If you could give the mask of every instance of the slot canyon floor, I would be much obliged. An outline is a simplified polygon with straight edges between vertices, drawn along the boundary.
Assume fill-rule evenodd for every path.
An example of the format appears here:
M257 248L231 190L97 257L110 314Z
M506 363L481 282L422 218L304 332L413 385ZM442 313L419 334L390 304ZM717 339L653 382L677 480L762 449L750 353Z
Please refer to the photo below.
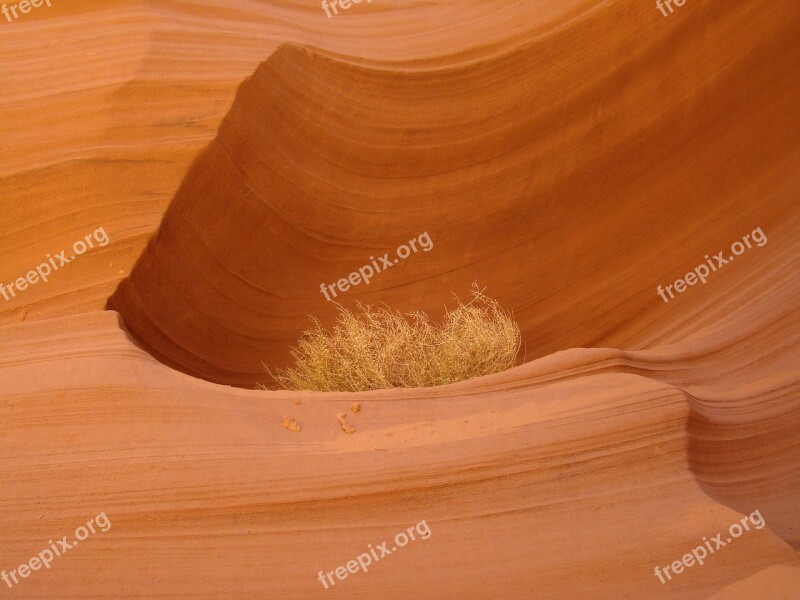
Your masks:
M695 0L664 16L654 3L640 0L375 0L353 5L330 19L318 2L295 0L54 0L11 21L0 19L0 255L0 519L0 597L39 599L262 599L800 598L800 34L800 7L796 2L756 0L729 6ZM268 377L261 363L284 368L311 315L330 325L337 309L319 290L427 231L432 245L336 297L347 308L361 301L438 317L477 280L520 324L524 345L518 365L504 372L441 387L340 393L255 390ZM362 570L347 570L347 564L387 541L391 551ZM29 562L64 538L76 543L45 566ZM396 536L424 520L431 534L400 545ZM685 556L720 534L723 541L698 564ZM29 274L63 251L73 259L37 278ZM75 531L103 513L111 526L82 536ZM703 281L690 282L699 265L714 265ZM763 519L736 535L731 526ZM672 285L669 303L656 291Z

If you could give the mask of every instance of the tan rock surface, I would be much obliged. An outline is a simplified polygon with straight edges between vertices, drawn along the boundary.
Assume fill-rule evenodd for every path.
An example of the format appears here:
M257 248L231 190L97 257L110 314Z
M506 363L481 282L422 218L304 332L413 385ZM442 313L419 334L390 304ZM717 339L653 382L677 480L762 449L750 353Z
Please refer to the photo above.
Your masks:
M797 597L800 563L800 136L800 10L794 2L689 3L665 19L652 4L623 0L425 1L375 0L328 20L316 2L72 0L0 25L0 282L8 283L102 225L111 240L0 307L0 570L10 571L103 511L113 523L8 590L16 598L443 599ZM260 361L282 367L310 312L328 321L333 314L318 285L336 280L426 230L435 246L341 297L435 313L476 279L518 317L526 343L524 364L504 373L440 388L360 393L265 392L242 388L264 379ZM654 292L759 226L769 238L666 305ZM767 522L663 585L653 573L757 509ZM325 591L318 577L424 519L432 532ZM353 436L332 419L359 401ZM301 431L281 427L289 414Z

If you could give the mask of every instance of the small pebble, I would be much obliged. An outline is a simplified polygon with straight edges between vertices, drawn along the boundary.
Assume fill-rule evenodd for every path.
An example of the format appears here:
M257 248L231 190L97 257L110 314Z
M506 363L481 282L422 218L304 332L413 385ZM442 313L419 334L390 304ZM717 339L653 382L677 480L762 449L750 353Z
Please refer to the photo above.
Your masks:
M284 416L282 422L282 426L286 429L290 431L297 432L301 430L299 423L294 419Z
M337 419L341 425L343 431L350 434L354 433L356 430L352 425L347 422L346 414L341 414L337 416Z

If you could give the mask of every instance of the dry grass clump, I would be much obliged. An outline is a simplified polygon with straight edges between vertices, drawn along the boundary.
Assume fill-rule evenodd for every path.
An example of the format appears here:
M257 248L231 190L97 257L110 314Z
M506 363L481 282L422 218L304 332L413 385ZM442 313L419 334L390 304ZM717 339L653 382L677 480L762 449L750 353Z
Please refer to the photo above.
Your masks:
M510 314L502 310L497 301L487 297L476 287L471 301L447 312L441 324L432 324L424 313L413 313L406 316L389 310L360 304L356 312L340 307L337 322L332 330L326 331L315 318L315 326L304 333L297 346L291 351L297 366L270 373L281 388L295 390L338 391L362 391L402 387L426 387L448 384L506 370L513 366L521 343L520 329Z

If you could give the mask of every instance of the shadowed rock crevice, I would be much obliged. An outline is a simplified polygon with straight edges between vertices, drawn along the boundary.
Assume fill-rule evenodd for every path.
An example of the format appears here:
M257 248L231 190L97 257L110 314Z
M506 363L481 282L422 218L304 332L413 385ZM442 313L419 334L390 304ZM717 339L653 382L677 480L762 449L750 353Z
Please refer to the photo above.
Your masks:
M141 345L168 365L206 380L248 387L264 380L262 361L277 369L290 365L289 350L316 315L327 326L336 312L319 290L426 231L435 248L417 254L334 298L350 308L357 300L437 317L476 281L518 319L528 360L570 347L604 346L635 350L691 330L690 321L756 263L756 256L742 257L737 274L720 273L713 284L688 290L687 299L665 306L654 290L685 272L711 250L721 248L759 225L769 234L797 196L769 183L776 169L800 171L800 158L793 150L800 123L791 107L800 103L800 84L781 75L794 69L796 52L776 51L777 45L795 49L798 18L792 8L765 4L763 14L737 6L718 14L701 5L694 13L706 26L681 25L677 19L645 25L615 3L604 5L560 29L502 55L464 63L412 68L345 60L295 45L283 45L242 84L217 136L191 166L158 231L131 273L108 301ZM738 40L713 54L700 51L710 30L715 38ZM752 202L752 189L775 189L768 202ZM760 156L740 151L745 140Z

